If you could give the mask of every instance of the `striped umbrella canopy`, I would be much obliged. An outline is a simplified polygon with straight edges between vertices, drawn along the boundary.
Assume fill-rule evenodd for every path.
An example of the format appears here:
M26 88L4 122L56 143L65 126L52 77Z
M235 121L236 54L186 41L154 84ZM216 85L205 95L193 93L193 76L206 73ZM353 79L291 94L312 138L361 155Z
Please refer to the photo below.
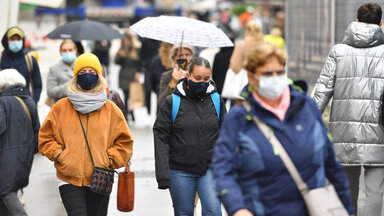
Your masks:
M180 42L186 42L194 46L205 47L230 47L234 45L224 32L213 24L181 16L159 16L157 17L147 17L139 21L130 27L135 32L142 37L167 42L173 44Z

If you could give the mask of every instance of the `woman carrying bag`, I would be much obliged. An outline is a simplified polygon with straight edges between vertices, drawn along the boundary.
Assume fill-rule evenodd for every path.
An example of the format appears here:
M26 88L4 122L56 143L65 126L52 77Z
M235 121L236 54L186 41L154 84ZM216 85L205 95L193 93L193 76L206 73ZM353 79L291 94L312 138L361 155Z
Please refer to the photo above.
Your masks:
M99 60L94 54L85 53L77 58L74 68L74 76L68 87L68 97L59 100L52 108L46 118L39 132L39 152L55 163L56 174L61 198L68 215L73 216L83 215L94 216L107 214L109 195L96 193L92 185L95 170L117 169L124 166L132 155L133 138L122 113L114 103L107 99L107 84L102 75L102 69Z
M219 137L216 143L211 166L217 191L229 215L240 216L272 215L277 216L299 216L316 215L308 212L307 205L294 180L282 159L283 150L272 146L275 137L279 141L292 161L302 180L310 190L326 187L327 178L337 191L336 199L341 200L340 209L344 212L353 216L354 212L345 173L335 156L333 146L327 135L327 131L315 102L303 92L298 91L288 84L285 68L286 54L282 50L272 44L262 44L248 55L245 64L245 68L248 72L249 83L243 90L242 95L245 99L245 103L234 106L223 121ZM266 126L262 127L253 120L257 118Z

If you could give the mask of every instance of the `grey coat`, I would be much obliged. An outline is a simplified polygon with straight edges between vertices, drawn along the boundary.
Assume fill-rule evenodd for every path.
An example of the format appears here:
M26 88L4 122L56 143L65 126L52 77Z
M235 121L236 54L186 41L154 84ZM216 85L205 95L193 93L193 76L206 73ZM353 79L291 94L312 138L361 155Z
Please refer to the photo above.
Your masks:
M343 165L354 166L358 165L379 166L384 166L384 134L383 130L379 125L379 114L380 98L384 85L384 34L378 25L359 22L352 22L346 31L342 44L335 45L332 49L317 81L313 97L322 113L333 95L333 99L329 125L329 130L332 136L335 147L335 151L338 158Z
M62 61L60 61L60 62L50 67L49 72L47 83L47 91L48 97L52 98L57 102L58 100L67 96L67 87L70 81L73 77L73 68L74 64L73 63L71 68Z

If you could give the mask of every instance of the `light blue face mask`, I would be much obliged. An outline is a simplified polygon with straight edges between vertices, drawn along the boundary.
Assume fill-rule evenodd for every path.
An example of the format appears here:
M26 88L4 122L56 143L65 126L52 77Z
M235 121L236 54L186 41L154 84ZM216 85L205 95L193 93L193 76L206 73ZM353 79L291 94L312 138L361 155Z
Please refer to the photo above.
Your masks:
M278 99L282 94L285 88L288 84L286 75L282 75L280 76L276 76L266 77L262 76L259 78L254 77L259 80L259 87L258 89L255 85L254 87L261 96L267 99L274 100Z
M22 40L17 40L13 41L10 41L9 44L9 50L10 50L14 53L15 53L19 52L22 48L23 47L23 43Z
M63 61L66 63L72 63L76 58L76 54L74 53L67 53L65 54L64 54L61 56Z

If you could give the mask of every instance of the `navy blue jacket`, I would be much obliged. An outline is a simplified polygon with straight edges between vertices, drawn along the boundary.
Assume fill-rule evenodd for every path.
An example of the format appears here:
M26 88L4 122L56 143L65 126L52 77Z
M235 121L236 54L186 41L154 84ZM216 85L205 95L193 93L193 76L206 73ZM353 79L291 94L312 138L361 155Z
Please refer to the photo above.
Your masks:
M38 133L40 126L36 105L27 92L26 88L18 85L14 85L6 88L0 93L0 168L1 172L0 177L0 198L10 192L14 192L28 185L30 172L34 154L38 152ZM21 104L14 96L20 97L26 104L30 112L32 120L32 125L29 119Z
M149 67L150 73L149 73L151 77L150 79L151 81L151 90L155 92L158 97L159 95L161 75L168 70L162 65L159 55L155 55L151 60Z
M33 85L33 99L36 105L41 95L42 85L41 76L38 64L36 60L32 55L33 66L32 77L29 76L29 73L26 60L25 59L26 54L24 50L24 38L23 41L23 48L19 52L15 53L9 50L8 45L7 31L4 35L1 42L4 48L2 55L0 67L1 70L11 68L16 69L26 80L26 85L29 92L29 85L31 81Z
M211 166L216 184L216 189L230 216L238 210L245 208L249 210L256 216L272 215L277 216L304 216L308 215L305 204L295 183L278 155L252 119L246 118L247 113L242 105L236 105L224 118L215 148ZM280 121L275 115L262 107L254 98L247 85L242 93L252 106L252 115L255 115L269 126L277 138L282 144L294 163L302 178L311 189L325 186L325 176L333 184L342 202L350 214L354 212L348 187L348 183L344 171L335 156L333 145L327 137L327 131L322 121L321 116L314 101L305 94L294 89L290 86L291 102L284 120Z

